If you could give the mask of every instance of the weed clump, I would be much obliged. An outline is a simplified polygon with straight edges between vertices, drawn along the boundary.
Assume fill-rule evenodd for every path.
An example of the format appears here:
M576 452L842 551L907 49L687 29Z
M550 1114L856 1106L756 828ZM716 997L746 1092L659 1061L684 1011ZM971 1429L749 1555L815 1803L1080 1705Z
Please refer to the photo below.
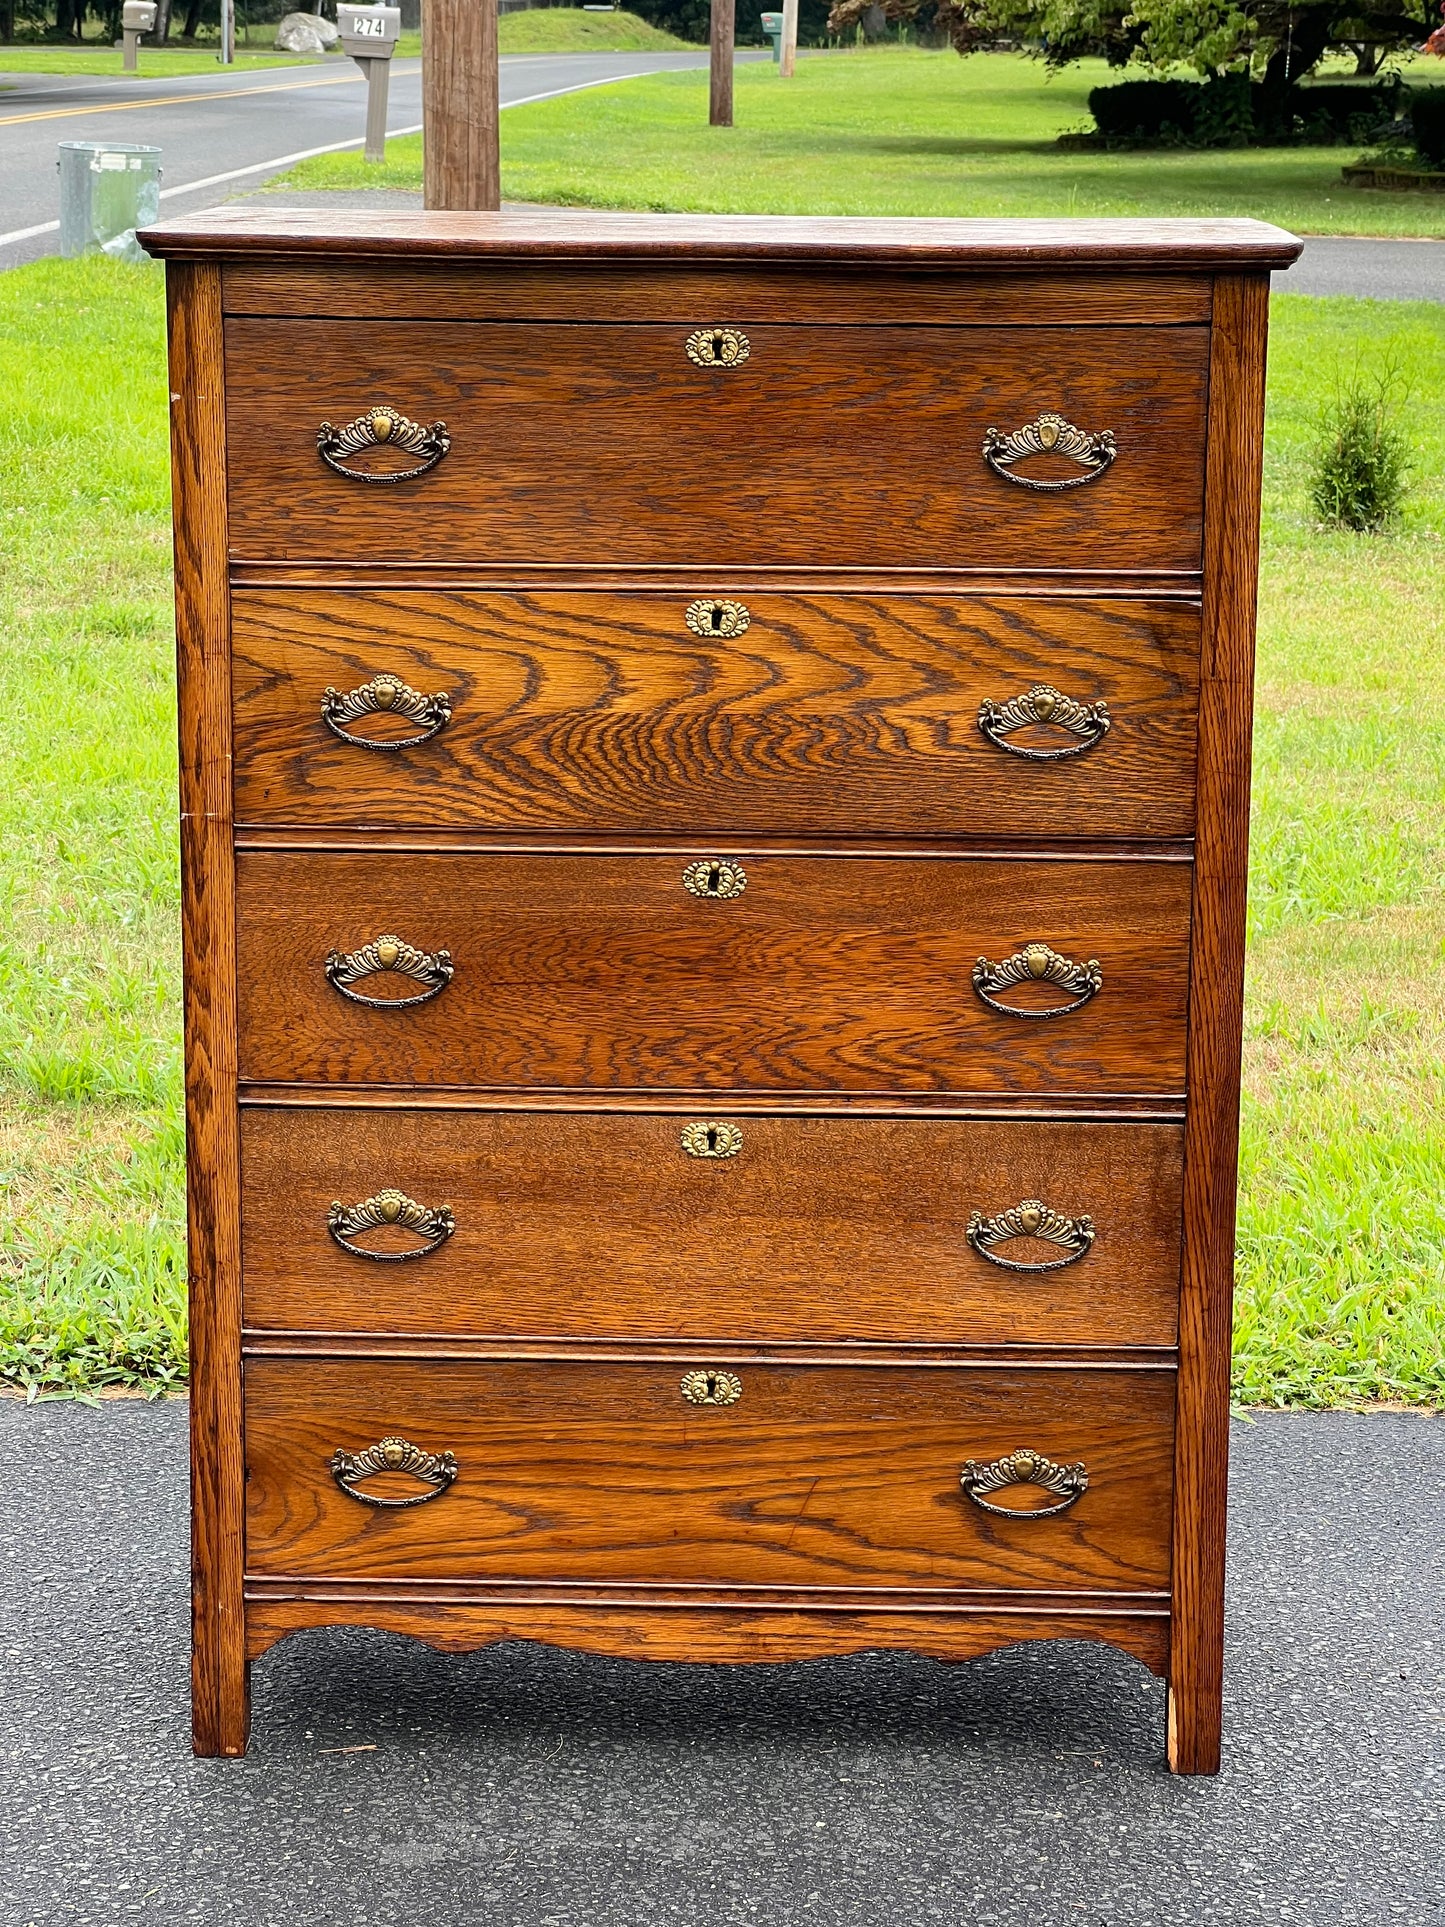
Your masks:
M1397 512L1406 490L1410 445L1401 418L1402 398L1399 375L1392 363L1373 373L1358 367L1342 382L1321 416L1312 467L1311 502L1323 522L1359 532L1377 531Z

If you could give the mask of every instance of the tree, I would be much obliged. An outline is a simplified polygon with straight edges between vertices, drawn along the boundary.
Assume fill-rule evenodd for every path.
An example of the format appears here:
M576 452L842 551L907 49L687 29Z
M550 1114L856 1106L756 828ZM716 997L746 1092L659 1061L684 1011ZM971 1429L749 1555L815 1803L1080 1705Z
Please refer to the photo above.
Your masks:
M928 13L960 53L966 54L1005 37L1037 43L1047 64L1057 67L1087 56L1101 56L1117 67L1135 61L1159 71L1189 65L1204 77L1249 71L1271 91L1283 92L1314 69L1329 50L1351 51L1361 71L1376 72L1382 57L1420 45L1433 25L1431 0L1398 0L1374 10L1357 0L1255 0L1251 6L1235 0L883 0L890 21L915 21ZM830 16L829 32L843 32L859 18L871 0L838 0Z

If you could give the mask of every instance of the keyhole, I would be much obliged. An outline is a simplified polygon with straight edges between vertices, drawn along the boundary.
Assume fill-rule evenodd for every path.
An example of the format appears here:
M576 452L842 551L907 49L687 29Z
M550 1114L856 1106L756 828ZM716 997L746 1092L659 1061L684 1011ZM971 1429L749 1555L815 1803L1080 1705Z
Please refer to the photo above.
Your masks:
M721 604L714 604L710 611L711 628L715 634L722 631L724 612Z
M718 1133L716 1127L709 1126L706 1135L708 1152L716 1152L718 1143Z
M718 1382L717 1375L711 1371L705 1375L706 1381L706 1394L709 1399L715 1399L718 1391Z
M715 896L719 894L721 886L721 865L715 862L709 865L707 885L707 891L710 896Z
M726 344L725 337L719 332L712 337L712 346L715 359L721 362L726 359Z

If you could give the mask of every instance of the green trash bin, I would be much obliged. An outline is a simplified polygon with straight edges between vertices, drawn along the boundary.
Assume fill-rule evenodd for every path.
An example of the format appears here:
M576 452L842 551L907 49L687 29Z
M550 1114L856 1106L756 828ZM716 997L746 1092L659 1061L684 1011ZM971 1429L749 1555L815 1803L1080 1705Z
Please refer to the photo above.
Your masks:
M135 241L136 229L159 218L160 147L103 141L76 141L59 143L60 203L60 253L67 258L100 251L119 259L141 262L148 258Z

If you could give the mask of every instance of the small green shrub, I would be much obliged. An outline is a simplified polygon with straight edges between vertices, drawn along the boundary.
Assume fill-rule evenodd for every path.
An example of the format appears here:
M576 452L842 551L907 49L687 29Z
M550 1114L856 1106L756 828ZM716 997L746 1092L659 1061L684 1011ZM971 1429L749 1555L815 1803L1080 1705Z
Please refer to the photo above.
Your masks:
M1195 100L1201 90L1197 82L1174 80L1131 80L1092 89L1087 99L1099 135L1107 139L1171 142L1184 142L1192 138L1195 124Z
M1325 522L1362 532L1379 530L1397 510L1405 492L1410 448L1399 416L1402 399L1398 371L1389 364L1372 374L1357 366L1321 415L1311 481L1311 501L1316 512Z

